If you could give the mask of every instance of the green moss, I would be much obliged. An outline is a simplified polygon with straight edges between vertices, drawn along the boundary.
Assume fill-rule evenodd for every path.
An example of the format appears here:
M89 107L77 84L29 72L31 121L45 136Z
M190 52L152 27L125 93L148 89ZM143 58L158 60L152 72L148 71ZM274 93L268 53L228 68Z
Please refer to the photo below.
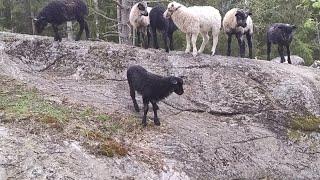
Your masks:
M295 130L288 130L288 134L287 132L288 138L292 141L300 141L301 139L305 134L299 131Z
M294 117L291 123L290 124L290 128L294 130L298 130L308 132L320 132L320 117L317 117L313 115L308 115L306 116L298 116Z

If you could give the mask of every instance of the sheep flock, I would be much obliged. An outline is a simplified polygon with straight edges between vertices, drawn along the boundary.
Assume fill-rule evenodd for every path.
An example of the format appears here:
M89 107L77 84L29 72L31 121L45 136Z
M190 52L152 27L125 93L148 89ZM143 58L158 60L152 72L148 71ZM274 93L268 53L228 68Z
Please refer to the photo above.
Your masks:
M246 9L235 8L231 9L224 15L223 19L218 9L210 6L192 6L188 7L178 2L170 2L166 7L160 4L154 7L148 7L148 2L142 1L136 3L130 8L129 21L131 27L134 41L137 34L137 43L132 44L149 49L151 38L153 41L153 47L158 49L157 32L161 32L163 40L165 51L173 50L173 35L175 31L179 30L185 34L186 38L186 46L185 53L191 53L194 57L204 52L206 46L212 38L212 44L211 55L215 55L220 32L221 28L227 36L228 41L227 52L227 56L231 56L231 48L232 36L235 35L237 39L239 48L239 57L246 57L245 52L246 44L244 39L246 38L249 50L249 58L253 59L253 44L254 24L252 19L253 13ZM167 97L174 92L179 95L184 94L182 78L174 76L162 76L151 73L139 65L129 66L127 73L130 94L135 110L139 112L139 107L135 98L136 92L142 95L143 103L143 115L142 122L143 126L147 125L148 104L151 103L153 107L155 125L161 125L157 113L159 109L157 103ZM62 39L58 32L58 26L68 21L78 21L80 28L75 40L80 40L84 29L88 40L90 34L88 25L85 18L88 14L88 6L81 0L52 0L40 12L34 20L35 29L39 35L50 22L54 32L54 41L61 41ZM268 60L270 60L271 44L278 44L278 51L281 58L281 63L285 62L284 51L285 47L287 51L288 63L291 64L290 55L290 45L292 41L296 26L285 23L274 23L267 29L266 36L267 50ZM197 49L197 40L199 33L202 38L202 43L199 49ZM142 35L142 45L140 41Z

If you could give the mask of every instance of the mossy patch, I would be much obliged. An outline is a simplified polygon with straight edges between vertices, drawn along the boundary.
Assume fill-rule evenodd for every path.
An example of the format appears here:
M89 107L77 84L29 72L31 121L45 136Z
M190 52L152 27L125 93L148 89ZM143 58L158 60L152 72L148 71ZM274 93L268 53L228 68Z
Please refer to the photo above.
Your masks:
M290 140L296 142L296 141L300 141L309 137L310 134L316 132L316 133L320 133L320 117L319 117L312 115L307 115L303 116L299 115L294 115L290 123L287 131L287 135Z
M38 135L52 133L63 140L67 138L74 140L79 141L93 153L110 157L127 155L128 149L124 143L120 143L117 139L122 139L130 133L132 134L136 134L140 132L140 127L135 118L123 116L118 114L108 114L104 112L102 114L97 108L68 104L64 103L60 104L44 99L41 93L34 88L29 88L24 84L3 76L0 76L0 105L1 123L7 123L18 122L13 125L29 128L27 132Z
M295 116L290 124L290 128L294 130L298 130L306 132L320 132L320 117L319 117L312 115L308 115L306 116Z

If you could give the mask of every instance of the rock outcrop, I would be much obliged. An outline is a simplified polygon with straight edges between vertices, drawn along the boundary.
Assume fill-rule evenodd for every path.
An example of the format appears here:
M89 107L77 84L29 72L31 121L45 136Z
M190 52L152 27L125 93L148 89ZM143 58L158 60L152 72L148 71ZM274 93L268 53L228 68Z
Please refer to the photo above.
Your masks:
M295 65L305 65L305 63L304 59L298 56L294 55L293 55L291 56L290 56L292 64ZM282 58L278 57L271 60L273 62L280 63L281 61L281 59ZM285 60L286 60L284 63L288 63L287 61L287 58L289 57L285 56Z
M320 69L320 61L319 60L315 60L311 66L309 66L315 68Z
M138 64L155 73L166 75L184 76L185 92L182 96L172 95L160 104L160 118L169 132L155 132L154 136L149 136L142 146L156 150L170 168L179 171L177 178L184 179L188 177L192 179L233 178L243 178L256 179L260 178L299 179L315 179L320 178L320 155L319 134L315 132L309 138L302 142L293 142L288 135L293 118L297 116L303 117L309 115L320 116L320 71L314 68L284 64L277 64L266 61L217 56L201 55L195 58L190 54L175 52L166 53L161 51L151 49L147 50L129 46L103 42L93 42L87 41L54 43L52 38L4 33L0 33L0 52L3 58L0 62L0 73L19 79L37 87L44 92L57 96L70 98L76 103L81 103L93 105L110 112L134 113L126 80L126 70L129 65ZM159 173L159 178L170 176Z

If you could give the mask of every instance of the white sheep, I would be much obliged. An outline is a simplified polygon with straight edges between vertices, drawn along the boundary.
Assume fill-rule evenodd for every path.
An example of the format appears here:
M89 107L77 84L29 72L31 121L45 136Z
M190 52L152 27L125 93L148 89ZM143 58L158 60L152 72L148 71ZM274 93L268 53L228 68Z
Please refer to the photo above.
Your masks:
M142 37L145 44L145 48L147 48L149 47L150 39L151 33L150 35L149 28L148 30L150 24L149 13L150 12L152 8L148 7L146 2L139 2L135 4L131 9L129 17L130 24L132 25L133 29L133 39L135 39L135 32L137 32L138 40L138 44L140 44L140 33L142 33ZM147 39L148 43L145 42L146 38L147 36Z
M193 56L195 56L199 53L202 53L204 49L210 38L208 32L212 30L213 42L212 51L212 55L214 55L218 41L218 36L220 31L221 25L221 16L219 11L213 7L209 6L199 6L187 7L183 5L176 2L172 2L168 4L167 10L164 13L164 17L169 18L171 17L174 22L177 26L182 32L186 33L186 37L187 45L185 52L189 53L191 48L190 45L190 38L192 43L193 49ZM203 41L199 50L199 52L197 52L196 42L199 32L203 38Z
M231 52L231 45L232 35L235 34L238 40L240 54L241 58L245 56L245 47L244 36L245 34L248 42L249 52L249 56L252 60L252 44L253 26L253 22L250 16L253 13L236 8L233 8L227 12L223 19L223 27L224 31L228 36L228 46L227 55L230 56Z

